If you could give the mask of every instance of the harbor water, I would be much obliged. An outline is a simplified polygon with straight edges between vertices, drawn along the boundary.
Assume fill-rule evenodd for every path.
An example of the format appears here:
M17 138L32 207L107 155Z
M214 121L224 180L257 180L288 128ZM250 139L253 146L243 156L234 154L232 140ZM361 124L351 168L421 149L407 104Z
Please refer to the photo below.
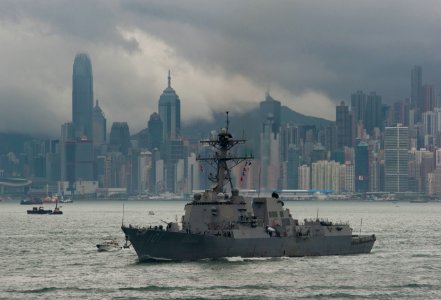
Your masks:
M108 239L117 239L122 245L124 238L120 223L146 226L163 224L161 220L166 221L180 220L186 202L180 201L83 201L62 205L63 215L27 215L26 210L32 208L10 201L0 203L0 299L441 299L441 203L322 201L300 202L285 202L293 216L301 221L305 218L323 218L332 221L349 222L355 233L376 234L377 240L371 254L343 256L287 258L265 258L245 259L238 257L210 260L177 262L169 261L154 261L139 263L133 248L110 252L97 252L96 244Z

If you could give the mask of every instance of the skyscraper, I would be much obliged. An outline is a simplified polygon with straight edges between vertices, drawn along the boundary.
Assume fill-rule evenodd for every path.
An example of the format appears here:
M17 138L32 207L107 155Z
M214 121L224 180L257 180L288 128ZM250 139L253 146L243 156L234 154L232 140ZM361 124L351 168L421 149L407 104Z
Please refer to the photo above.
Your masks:
M271 115L273 119L272 131L275 135L279 133L279 129L281 124L281 102L272 98L269 93L267 91L266 96L264 101L260 102L260 111L259 109L260 117L260 121L262 124L266 122L269 115Z
M355 119L355 123L361 122L364 124L366 109L366 95L361 91L357 91L357 92L351 95L351 112L352 112Z
M288 150L287 171L287 189L298 189L298 169L300 165L299 152L299 151L294 145L290 145Z
M181 122L180 117L180 101L179 97L171 86L171 81L170 70L168 76L168 85L161 95L159 101L159 107L158 109L160 118L163 123L163 141L173 140L180 137Z
M90 59L86 53L80 53L76 55L73 66L72 87L72 121L74 129L74 139L82 139L93 140L93 127L92 122L93 100L93 86L92 67Z
M411 108L416 108L420 109L422 105L422 67L420 66L414 66L411 70Z
M156 113L151 114L150 118L148 122L148 148L151 152L152 151L156 148L157 150L161 149L163 141L163 124L161 119L158 113L154 112Z
M93 145L98 146L106 143L106 138L107 128L105 115L99 105L98 100L96 100L96 104L94 108L93 109Z
M109 143L112 151L120 152L125 155L127 155L128 154L128 150L130 146L130 138L129 127L127 123L128 122L114 122L112 125L110 133L110 139Z
M364 122L366 131L368 134L372 134L374 128L378 128L382 129L383 122L382 113L382 97L378 95L374 92L371 92L366 99L366 103L365 118Z
M428 111L431 111L436 107L437 103L436 95L436 91L434 86L429 84L425 84L422 88L422 98L421 113Z
M385 191L390 192L404 192L408 190L408 145L409 141L408 132L408 128L397 124L397 126L385 128L384 139L385 167Z
M368 191L369 173L369 167L368 144L364 142L359 142L355 148L355 191L361 193L365 193Z
M337 147L342 150L345 146L352 147L352 118L349 112L348 108L342 100L340 105L336 107L336 114L337 136Z

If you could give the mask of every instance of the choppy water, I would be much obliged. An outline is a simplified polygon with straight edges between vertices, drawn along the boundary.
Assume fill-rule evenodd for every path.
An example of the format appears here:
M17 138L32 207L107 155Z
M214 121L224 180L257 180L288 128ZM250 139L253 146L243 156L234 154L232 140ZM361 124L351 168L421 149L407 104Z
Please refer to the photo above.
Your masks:
M122 202L79 202L63 205L64 216L27 215L25 210L31 207L10 202L0 203L0 299L206 299L441 299L441 203L307 202L290 202L286 203L296 218L315 217L318 207L320 216L336 221L349 221L355 231L359 232L361 218L363 233L376 233L377 241L371 254L346 256L258 259L231 258L190 262L157 262L139 263L133 249L98 253L95 246L99 241L114 237L123 242L123 235L120 229L122 217ZM172 220L182 215L184 202L125 202L125 223L148 225L158 223L159 219ZM147 215L150 210L155 212L154 216Z

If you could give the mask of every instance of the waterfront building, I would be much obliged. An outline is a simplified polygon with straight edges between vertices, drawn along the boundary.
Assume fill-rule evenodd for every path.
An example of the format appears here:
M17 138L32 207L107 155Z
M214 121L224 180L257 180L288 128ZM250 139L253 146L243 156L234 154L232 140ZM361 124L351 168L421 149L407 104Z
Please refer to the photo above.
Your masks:
M187 174L186 187L184 191L186 193L192 193L194 189L195 190L199 189L199 176L200 170L199 163L196 159L196 154L194 153L190 153L190 154L187 158ZM239 187L239 184L235 185Z
M151 165L152 153L148 151L134 151L132 159L132 193L142 194L147 193L149 185L149 176Z
M334 190L337 194L341 192L342 183L341 182L341 178L342 170L344 170L344 166L334 161L323 161L325 160L312 163L311 181L311 185L312 189L327 190Z
M299 150L294 145L290 145L289 149L288 150L287 171L286 189L288 189L293 190L298 189L298 176L299 178L298 170L300 163Z
M409 152L409 177L415 181L415 186L414 191L421 193L426 193L428 190L427 182L428 178L428 174L434 170L435 166L435 153L424 148L419 149L421 150L411 149Z
M440 168L441 170L441 148L439 148L435 150L435 166L436 168Z
M183 140L179 139L174 140L169 140L165 142L164 169L164 184L165 191L175 193L180 189L181 185L177 184L181 182L181 175L182 169L177 166L178 162L184 158L184 149Z
M345 164L344 188L344 192L350 192L350 193L355 191L355 179L354 181L355 175L355 170L354 165L349 162L348 162L346 163Z
M92 122L93 100L93 86L92 65L89 56L83 52L76 55L73 66L72 87L72 121L74 132L74 139L82 139L93 140L93 127Z
M299 181L298 188L302 190L306 190L310 189L310 182L311 178L310 173L310 167L307 165L302 165L298 167L298 179Z
M110 168L109 177L110 188L128 188L128 180L129 172L128 167L126 162L127 160L126 156L119 152L109 152L108 157L110 164Z
M441 195L441 168L437 168L428 174L427 187L427 194L430 196L439 195L437 196Z
M65 160L66 158L66 179L72 187L73 184L78 181L94 181L94 164L93 145L91 140L85 139L80 140L75 140L65 141L65 145L64 145L66 153Z
M355 148L355 191L358 193L364 193L368 192L369 182L369 157L368 144L362 141L360 141Z
M385 191L390 192L404 192L408 190L408 147L409 143L408 128L397 124L397 126L385 128L384 139L385 167Z

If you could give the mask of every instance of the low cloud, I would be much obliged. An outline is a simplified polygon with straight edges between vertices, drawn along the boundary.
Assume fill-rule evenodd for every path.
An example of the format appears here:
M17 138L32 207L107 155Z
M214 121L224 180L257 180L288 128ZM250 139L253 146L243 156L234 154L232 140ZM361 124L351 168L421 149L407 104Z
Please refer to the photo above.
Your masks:
M441 12L438 1L428 0L422 5L413 1L359 2L340 0L323 1L319 4L302 1L224 1L208 4L202 0L176 1L56 1L6 1L1 1L0 8L0 131L13 131L59 135L61 124L71 120L72 65L76 52L87 52L92 60L95 94L110 124L116 121L128 121L132 133L146 127L149 115L157 110L159 96L167 85L167 71L172 71L172 85L182 100L182 122L211 118L213 111L226 110L245 110L262 100L270 82L272 96L299 113L335 119L335 106L342 100L349 102L350 94L356 90L375 91L388 103L408 98L410 93L410 68L416 64L423 65L423 81L441 88L441 41L439 37Z

